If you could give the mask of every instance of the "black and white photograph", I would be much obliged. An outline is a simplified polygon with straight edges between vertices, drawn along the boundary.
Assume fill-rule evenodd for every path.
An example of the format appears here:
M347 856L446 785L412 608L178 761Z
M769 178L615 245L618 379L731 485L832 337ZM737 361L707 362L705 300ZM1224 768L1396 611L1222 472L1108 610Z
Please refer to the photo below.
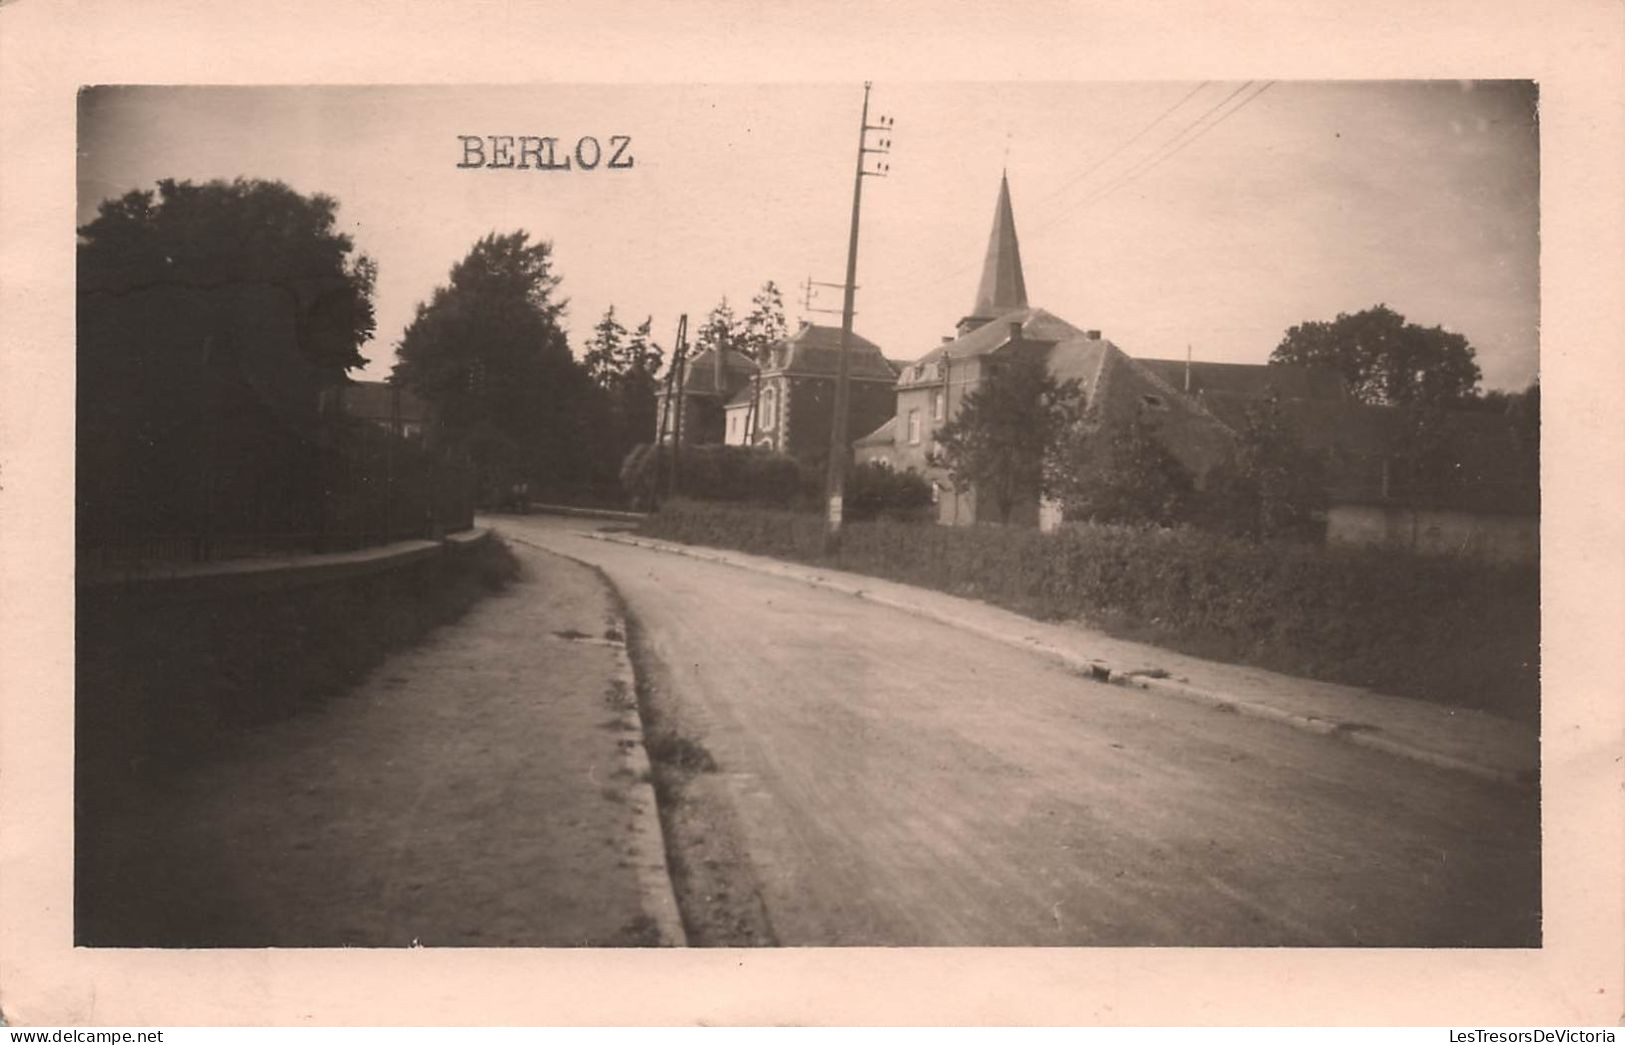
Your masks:
M1625 1017L1625 440L1617 400L1625 368L1625 31L1613 0L1365 1L1012 0L999 4L603 0L593 4L0 0L0 1025L16 1038L185 1042L192 1029L398 1038L705 1028L1093 1028L1097 1035L1335 1036L1366 1025L1423 1041L1604 1041Z
M1540 87L1528 79L885 82L472 87L84 85L77 97L74 943L91 948L1539 948L1541 944Z

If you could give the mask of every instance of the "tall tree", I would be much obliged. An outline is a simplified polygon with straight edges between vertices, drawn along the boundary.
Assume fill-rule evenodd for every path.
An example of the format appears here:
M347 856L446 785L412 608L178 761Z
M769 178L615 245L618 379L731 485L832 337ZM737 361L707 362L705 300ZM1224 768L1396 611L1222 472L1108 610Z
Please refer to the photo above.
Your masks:
M604 463L618 468L634 445L653 440L656 416L657 375L663 362L663 352L652 336L652 317L647 317L630 335L616 319L613 304L595 327L584 357L589 375L601 392L605 415L602 453L608 456Z
M1294 427L1284 414L1278 397L1273 394L1248 409L1231 461L1213 471L1208 480L1207 499L1212 527L1253 539L1314 536L1326 500L1323 471L1319 457L1305 448Z
M78 229L78 490L81 525L136 532L146 529L223 532L232 527L310 529L324 502L314 454L323 392L341 383L346 371L366 363L359 349L373 335L375 266L337 226L337 202L329 195L301 195L279 182L243 179L202 183L164 179L149 189L102 202L96 218Z
M503 235L491 233L475 243L466 257L452 268L448 283L435 289L428 301L420 304L401 341L392 379L422 396L434 410L436 443L466 451L480 468L487 485L525 478L545 486L576 485L588 478L592 463L581 451L591 438L592 418L586 407L591 383L570 352L562 321L567 302L555 295L561 279L553 273L551 243L531 241L526 231Z
M597 385L607 390L626 368L626 329L615 319L615 305L611 304L593 330L593 334L587 343L583 361L588 375Z
M163 179L156 191L135 191L101 205L96 219L79 228L78 271L80 296L93 310L109 300L151 290L222 291L265 289L295 322L299 349L312 366L338 372L366 365L359 349L375 332L372 300L377 266L367 255L355 254L351 237L336 230L337 200L322 194L303 196L280 182L242 179L201 183ZM194 298L171 310L165 324L176 329L220 321L219 311Z
M992 368L976 390L966 395L957 414L938 431L936 461L948 468L953 484L961 490L975 489L977 496L991 498L1003 522L1007 523L1016 505L1026 498L1036 499L1049 491L1050 478L1043 465L1060 432L1074 413L1080 387L1074 379L1060 384L1051 376L1042 353L1014 350L1008 354L984 359L982 366Z
M772 280L767 280L752 300L752 308L745 318L742 332L743 352L760 362L765 360L773 345L784 339L788 331L781 291Z
M1354 314L1339 314L1334 321L1310 321L1290 328L1270 357L1272 363L1328 366L1342 374L1354 396L1367 403L1406 405L1426 403L1441 404L1473 395L1481 375L1474 350L1465 337L1437 326L1428 329L1406 321L1403 316L1382 304Z
M1107 426L1082 418L1069 423L1054 444L1046 461L1051 493L1061 504L1065 518L1103 523L1176 525L1190 520L1194 507L1194 482L1188 470L1156 437L1153 425L1141 416L1124 426Z
M724 295L717 306L713 308L697 332L695 340L696 352L708 349L742 351L745 345L745 328Z

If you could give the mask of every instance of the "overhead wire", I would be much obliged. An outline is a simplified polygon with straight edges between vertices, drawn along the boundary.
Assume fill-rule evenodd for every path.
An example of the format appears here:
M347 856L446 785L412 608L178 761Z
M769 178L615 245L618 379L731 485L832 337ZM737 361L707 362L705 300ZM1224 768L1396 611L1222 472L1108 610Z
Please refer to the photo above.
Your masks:
M1201 137L1262 94L1274 81L1269 82L1237 105L1215 118L1218 113L1258 81L1248 80L1212 105L1110 181L1076 203L1063 209L1058 216L1064 216L1093 203L1148 172ZM1090 165L1040 201L1045 202L1058 196L1137 142L1211 82L1203 81L1105 156ZM979 259L944 271L932 278L894 288L894 292L917 290L938 285L981 264ZM1053 225L1055 221L1045 221L1032 226L1031 236Z

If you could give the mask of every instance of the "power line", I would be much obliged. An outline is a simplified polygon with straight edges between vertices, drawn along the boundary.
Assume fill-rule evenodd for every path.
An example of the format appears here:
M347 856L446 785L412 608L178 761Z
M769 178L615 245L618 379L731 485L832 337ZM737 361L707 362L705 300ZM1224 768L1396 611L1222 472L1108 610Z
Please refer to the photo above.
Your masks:
M1040 204L1048 202L1089 176L1122 153L1127 148L1143 138L1166 119L1181 106L1192 99L1196 98L1196 94L1212 82L1211 80L1203 80L1180 97L1180 101L1175 102L1162 111L1125 141L1096 161L1075 174L1063 183L1060 187L1038 201ZM920 283L908 283L893 289L895 294L903 291L919 291L930 286L936 286L977 267L981 263L979 259L978 262L969 262L947 270ZM1225 102L1219 102L1220 106ZM1198 117L1199 121L1203 117Z
M1122 176L1088 196L1064 213L1090 206L1126 185L1144 176L1170 158L1185 149L1255 100L1272 86L1274 81L1266 82L1254 92L1210 122L1203 123L1255 82L1249 80L1187 128L1188 135L1183 132L1165 144L1164 148L1128 170Z
M1103 166L1143 137L1212 81L1203 81L1191 90L1124 142L1040 200L1039 203L1044 203L1060 195L1072 186Z

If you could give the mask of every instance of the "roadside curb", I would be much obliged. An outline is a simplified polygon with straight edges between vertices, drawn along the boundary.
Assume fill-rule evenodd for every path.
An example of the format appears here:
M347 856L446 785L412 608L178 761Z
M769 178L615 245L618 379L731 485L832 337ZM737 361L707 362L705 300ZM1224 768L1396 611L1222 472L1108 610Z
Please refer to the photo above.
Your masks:
M611 521L640 522L647 518L647 514L643 513L610 509L591 508L531 502L528 506L529 513L575 517L602 519Z
M1468 774L1488 781L1520 788L1532 787L1534 774L1459 758L1402 740L1371 724L1305 714L1173 680L1127 674L1102 659L1086 657L1036 639L1014 636L1001 629L986 627L956 615L871 590L860 585L826 577L814 567L775 561L771 566L740 560L731 553L640 537L598 532L582 532L580 536L603 542L623 544L708 561L847 594L1046 657L1079 674L1096 679L1266 720L1438 768Z
M633 816L632 837L637 856L634 862L640 889L664 946L687 947L688 942L677 903L646 743L647 735L638 706L636 669L629 650L630 633L618 590L600 568L509 533L504 537L541 552L567 559L589 570L608 591L611 608L607 624L617 637L600 640L615 651L616 670L609 684L627 699L617 702L617 709L638 739L623 741L620 747L625 769L631 773L629 805Z

